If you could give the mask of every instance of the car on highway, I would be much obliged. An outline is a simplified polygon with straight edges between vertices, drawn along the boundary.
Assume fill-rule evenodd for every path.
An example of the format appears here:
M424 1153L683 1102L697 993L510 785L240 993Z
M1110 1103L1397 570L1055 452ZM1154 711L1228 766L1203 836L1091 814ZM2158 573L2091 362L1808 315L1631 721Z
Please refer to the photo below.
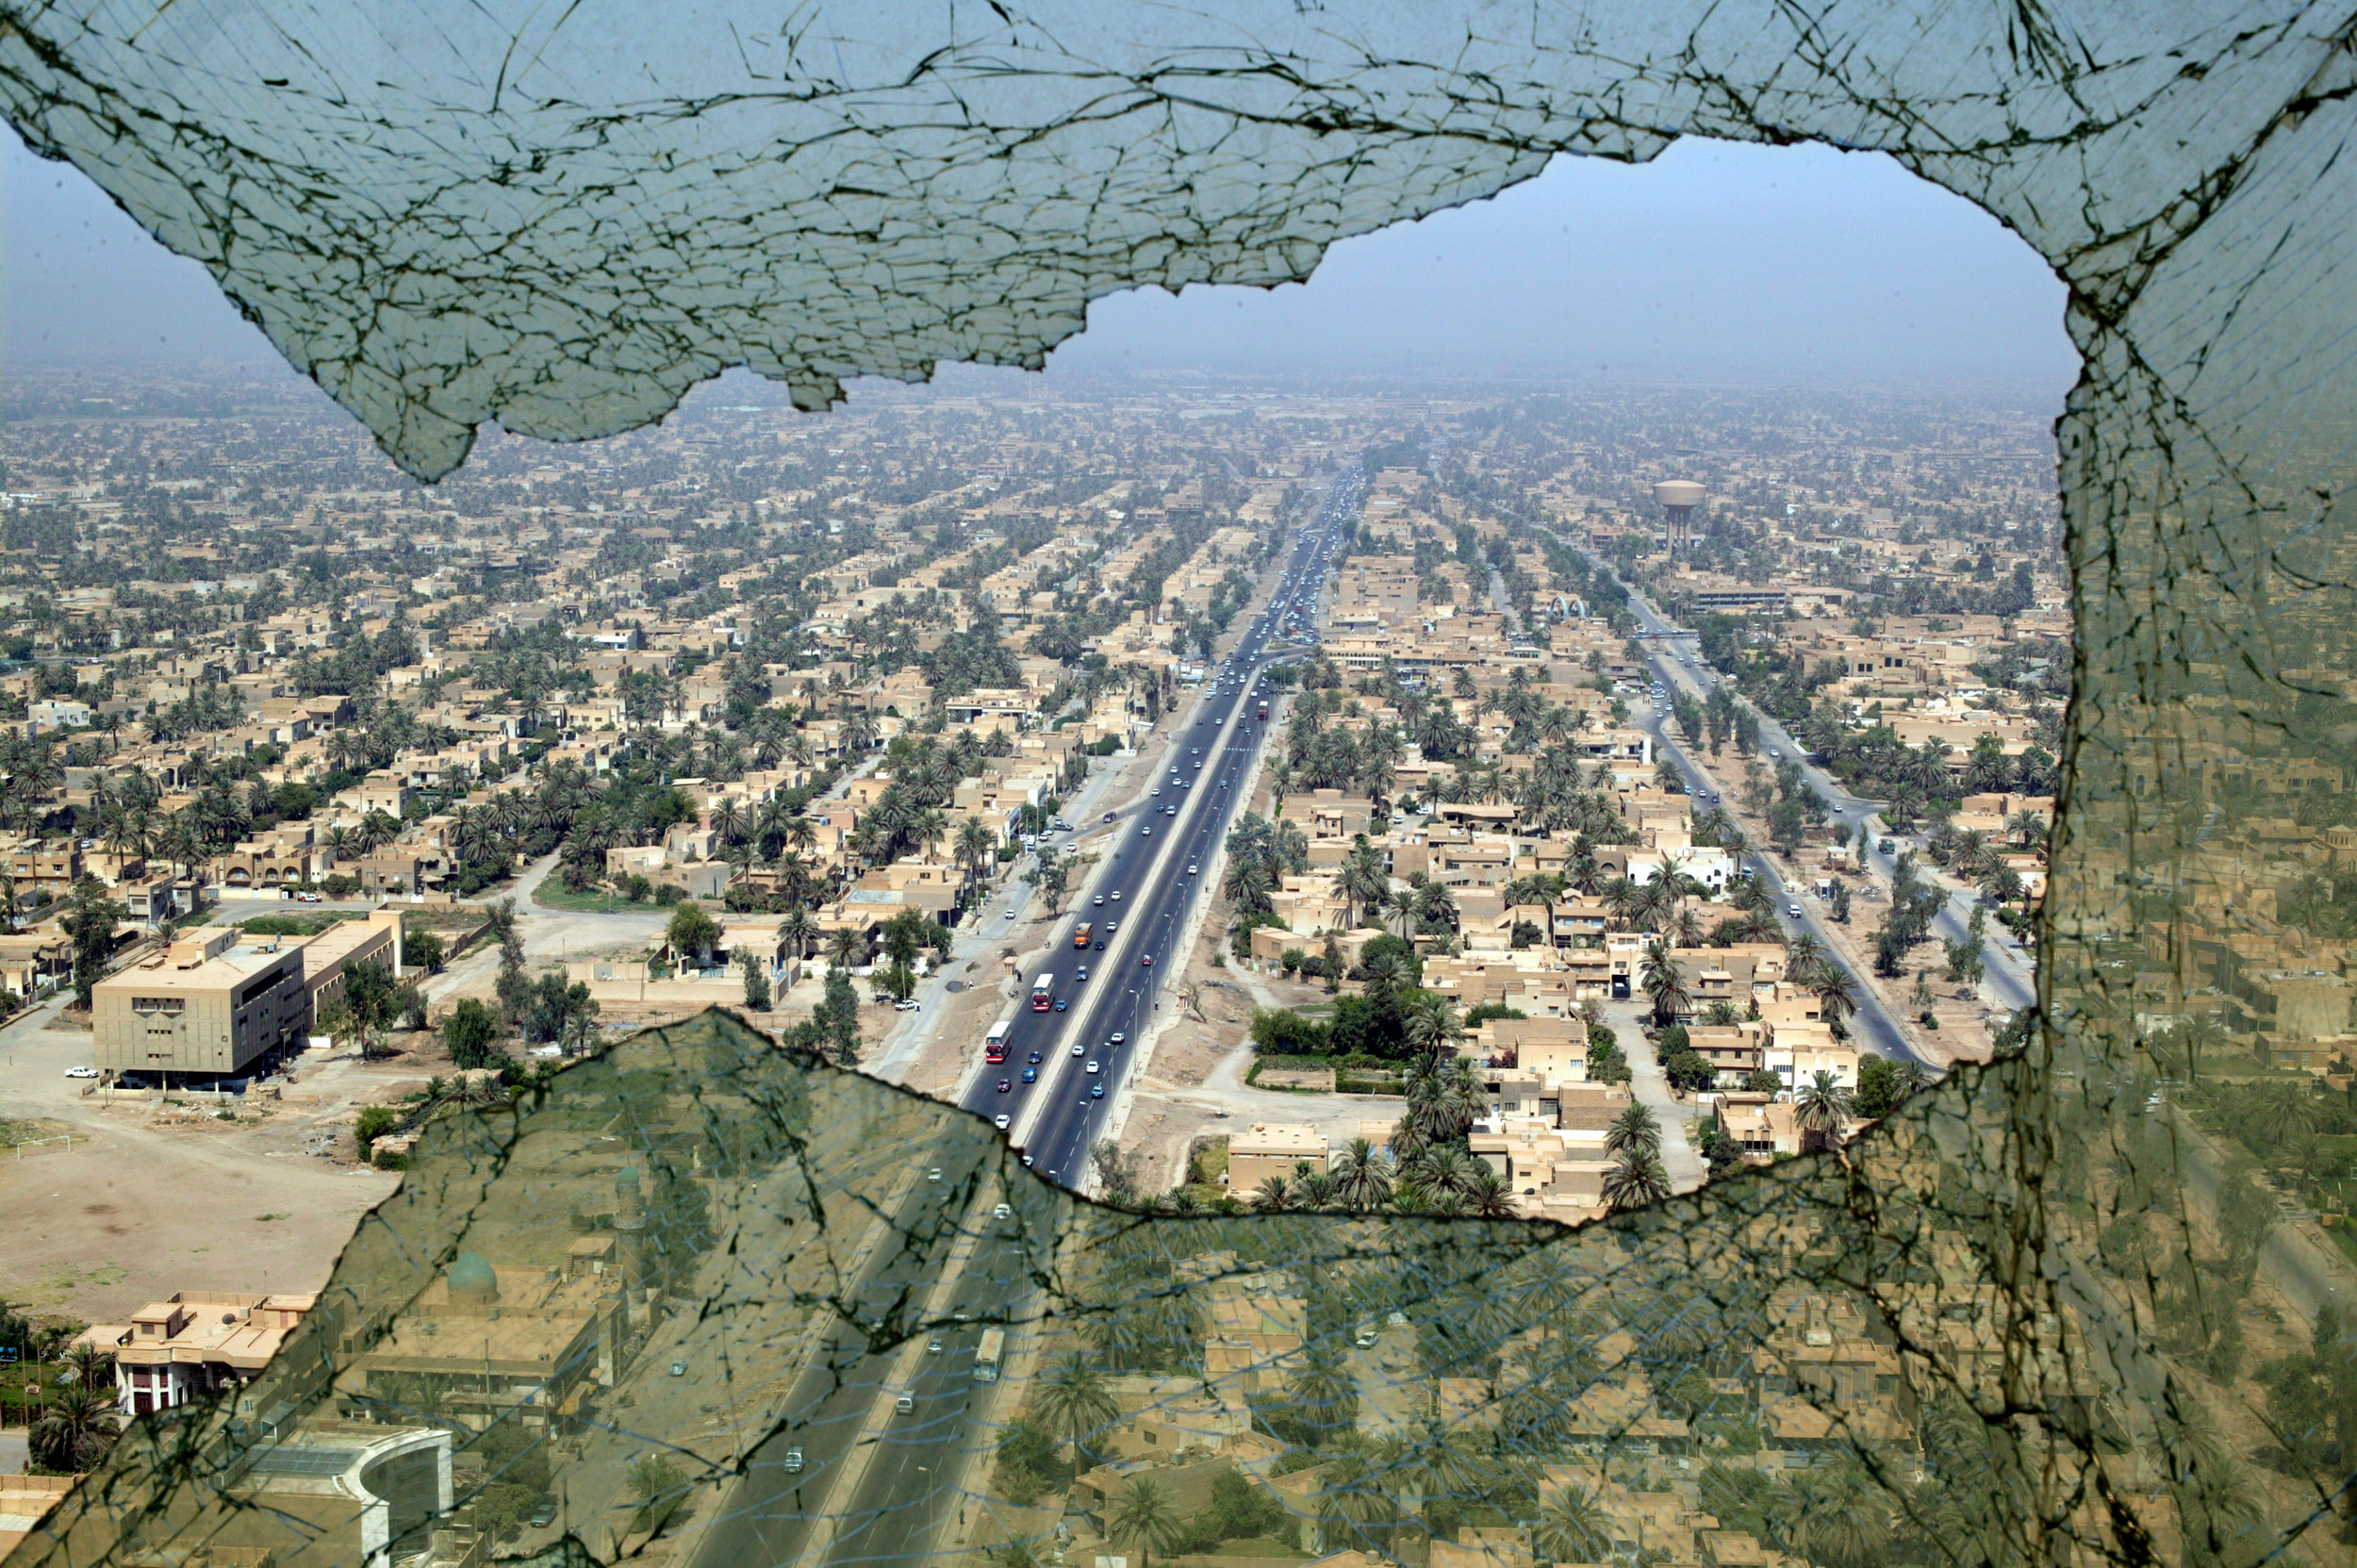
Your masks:
M1118 929L1118 920L1110 920L1106 922L1105 931L1108 935L1114 933Z
M1094 1059L1087 1062L1085 1070L1091 1076L1096 1075L1100 1070L1100 1064Z
M1197 874L1198 867L1195 863L1190 862L1186 868L1186 875L1193 876Z
M995 1117L995 1127L999 1131L1003 1131L1008 1130L1011 1124L1011 1118L1009 1114L1001 1113ZM1028 1167L1030 1163L1028 1158L1025 1162Z
M1012 1085L1010 1080L1003 1078L997 1081L997 1093L1004 1094L1010 1092Z
M1151 796L1159 798L1162 792L1161 788L1158 786L1150 791Z
M1092 944L1093 950L1100 951L1105 950L1106 943L1101 937Z
M1802 906L1797 902L1788 902L1787 908L1788 916L1798 918L1803 915Z
M1105 1090L1105 1085L1101 1081L1092 1085L1090 1093L1092 1098L1100 1099L1104 1098Z
M99 1069L92 1065L78 1065L66 1069L64 1075L70 1079L97 1079L100 1075Z
M1150 825L1141 827L1141 836L1150 836L1152 830Z
M1163 809L1163 816L1176 816L1176 810L1175 806L1165 806Z
M1085 1048L1081 1043L1075 1041L1070 1048L1070 1055L1077 1058L1084 1055Z
M1151 967L1154 962L1152 953L1142 955L1142 966L1146 967Z
M1102 821L1109 824L1114 820L1114 813L1108 812L1103 815Z
M1028 1055L1028 1062L1031 1065L1036 1065L1044 1062L1044 1054L1039 1050L1034 1049Z
M1016 911L1014 907L1010 906L1003 911L1002 918L1012 919L1015 917Z
M1075 982L1085 982L1088 978L1088 971L1086 966L1080 966L1076 968Z
M1067 1011L1068 1005L1067 999L1058 997L1053 1003L1053 1012L1062 1013Z
M926 1348L928 1354L936 1355L943 1353L945 1346L944 1340L940 1336L936 1335L929 1338Z
M1036 1082L1038 1078L1038 1068L1030 1066L1026 1066L1021 1075L1021 1081L1027 1084Z
M1109 1045L1115 1047L1123 1045L1126 1041L1126 1032L1115 1031L1109 1037Z
M1109 892L1108 896L1111 900L1117 903L1121 900L1122 895L1120 891L1116 889Z
M1105 905L1106 901L1106 898L1102 895L1096 895L1093 900L1094 907L1101 907Z

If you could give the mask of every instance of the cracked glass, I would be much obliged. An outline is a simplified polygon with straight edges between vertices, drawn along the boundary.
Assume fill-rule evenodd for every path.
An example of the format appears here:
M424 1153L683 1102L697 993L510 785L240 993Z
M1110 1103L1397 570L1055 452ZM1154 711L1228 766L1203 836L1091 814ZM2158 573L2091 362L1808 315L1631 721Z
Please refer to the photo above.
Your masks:
M1643 159L1682 135L1875 147L2001 217L2066 280L2084 373L2058 430L2078 658L2042 933L2041 1015L1991 1067L1959 1071L1857 1141L1574 1230L1508 1221L1129 1215L1048 1187L976 1118L782 1051L724 1014L631 1039L512 1110L438 1122L268 1370L229 1403L140 1425L15 1555L18 1564L460 1562L519 1552L728 1562L926 1558L1229 1568L1268 1558L1508 1568L1530 1563L2344 1562L2357 1463L2357 1348L2344 1336L2337 1235L2306 1211L2321 1136L2349 1121L2347 1080L2308 1072L2348 1041L2357 919L2356 666L2342 492L2351 434L2348 15L2307 6L2105 14L2036 8L1231 6L1128 12L1076 6L714 8L657 35L622 7L124 4L10 6L0 28L0 105L33 147L74 161L173 250L191 256L413 475L448 473L483 423L573 440L643 425L724 366L747 364L818 408L859 373L918 378L945 360L1035 366L1096 297L1130 285L1300 278L1333 239L1503 190L1562 152Z

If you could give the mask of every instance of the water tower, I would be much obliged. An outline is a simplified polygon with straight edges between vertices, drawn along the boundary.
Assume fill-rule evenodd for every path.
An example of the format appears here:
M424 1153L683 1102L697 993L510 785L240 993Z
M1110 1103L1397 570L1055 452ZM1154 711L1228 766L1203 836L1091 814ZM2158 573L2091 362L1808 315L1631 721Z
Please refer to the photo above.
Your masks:
M1652 496L1667 516L1669 530L1669 549L1673 553L1683 550L1690 550L1692 514L1706 500L1706 489L1701 484L1689 481L1666 481L1654 484Z

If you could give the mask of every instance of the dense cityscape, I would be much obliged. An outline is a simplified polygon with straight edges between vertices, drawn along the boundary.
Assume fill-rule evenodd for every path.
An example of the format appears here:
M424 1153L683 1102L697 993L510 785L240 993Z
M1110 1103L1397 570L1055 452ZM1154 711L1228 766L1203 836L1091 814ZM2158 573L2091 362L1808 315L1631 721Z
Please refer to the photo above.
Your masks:
M1309 388L1182 379L1057 390L978 375L869 392L819 418L729 382L645 433L573 448L489 434L457 475L419 487L308 392L264 379L172 384L85 374L13 387L4 484L0 975L20 1021L1 1104L19 1198L74 1161L73 1213L13 1232L0 1339L65 1377L0 1388L0 1410L30 1427L25 1527L137 1417L262 1397L360 1215L457 1124L593 1083L655 1029L725 1008L791 1053L957 1103L1061 1186L1174 1216L1376 1215L1589 1221L1858 1140L1919 1089L2023 1038L2071 667L2048 411L1995 397L1639 389ZM1886 1319L1799 1279L1757 1280L1759 1324L1733 1359L1632 1334L1684 1286L1653 1280L1643 1309L1470 1351L1431 1331L1436 1301L1484 1287L1355 1264L1305 1270L1266 1232L1237 1225L1183 1255L1100 1261L1069 1325L923 1336L955 1372L859 1385L887 1421L952 1384L991 1425L931 1447L1008 1509L997 1536L913 1507L889 1550L1362 1563L1382 1551L1441 1568L1640 1560L1713 1565L1937 1560L1921 1519L1858 1509L1877 1453L1956 1478L1977 1463L1967 1408L1913 1399L1914 1328L1943 1341L1960 1386L1998 1376L1995 1320L1898 1299ZM733 1482L639 1451L618 1413L685 1373L734 1164L666 1164L557 1138L518 1147L547 1213L468 1232L464 1250L338 1372L300 1451L367 1468L441 1464L440 1503L385 1526L424 1561L550 1544L593 1485L630 1501L593 1544L655 1560L742 1560L780 1473L830 1478L794 1520L890 1506L915 1479L750 1421L764 1458ZM2331 1069L2349 1007L2341 982L2262 973L2257 953L2232 1003L2160 1030L2299 1073ZM783 1411L823 1359L807 1334L765 1375ZM2164 1511L2186 1506L2133 1443L2117 1482ZM1099 1032L1118 964L1138 976L1124 1032ZM297 1469L239 1483L281 1510L312 1483ZM781 1560L842 1541L833 1528L765 1543ZM2337 867L2349 828L2302 823ZM1515 1450L1484 1478L1470 1433ZM2313 878L2270 896L2337 908ZM1071 1154L1047 1142L1077 1097ZM971 1213L1021 1200L986 1182Z

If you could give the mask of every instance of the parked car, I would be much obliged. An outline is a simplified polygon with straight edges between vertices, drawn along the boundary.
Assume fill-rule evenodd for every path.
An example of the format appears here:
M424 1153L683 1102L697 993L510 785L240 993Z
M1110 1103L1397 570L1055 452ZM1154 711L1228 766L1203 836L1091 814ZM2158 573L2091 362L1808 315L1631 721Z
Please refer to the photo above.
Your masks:
M92 1065L77 1065L65 1070L65 1076L71 1079L97 1079L100 1075L99 1070Z

